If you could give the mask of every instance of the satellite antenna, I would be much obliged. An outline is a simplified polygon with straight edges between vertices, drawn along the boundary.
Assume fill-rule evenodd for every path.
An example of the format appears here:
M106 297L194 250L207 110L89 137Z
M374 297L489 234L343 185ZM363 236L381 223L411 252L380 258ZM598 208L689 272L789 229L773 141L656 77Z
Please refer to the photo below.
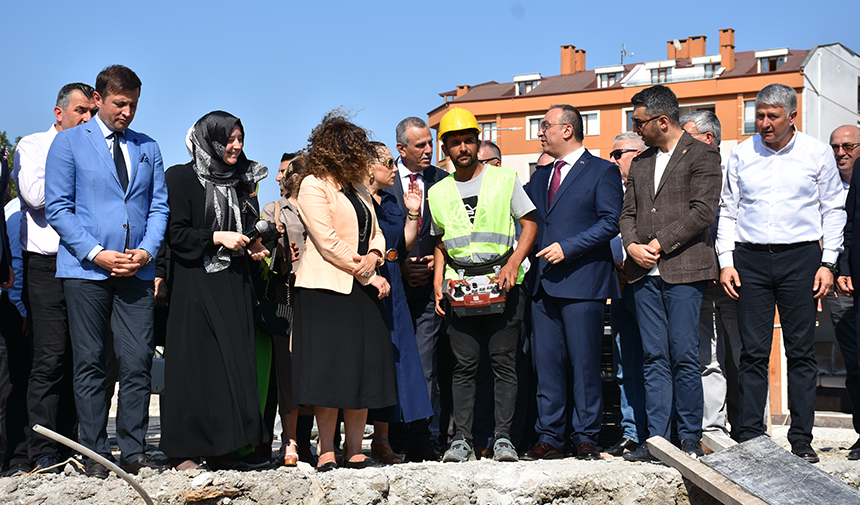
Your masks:
M673 41L673 45L676 51L680 52L682 48L682 46L679 40L678 39L674 39Z
M632 56L635 54L632 52L628 53L626 49L626 45L622 43L621 56L621 63L623 66L624 62L624 57L627 56Z

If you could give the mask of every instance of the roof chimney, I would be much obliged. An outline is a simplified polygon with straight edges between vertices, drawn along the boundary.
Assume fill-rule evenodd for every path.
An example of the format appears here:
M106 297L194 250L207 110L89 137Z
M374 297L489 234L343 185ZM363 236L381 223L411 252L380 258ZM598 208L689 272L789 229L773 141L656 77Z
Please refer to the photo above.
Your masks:
M735 30L731 28L726 29L721 29L719 32L719 36L721 64L727 71L733 70L735 66L735 39L734 41Z
M667 59L690 58L689 42L688 39L676 39L671 41L667 41ZM675 45L676 41L678 42L678 46Z
M561 48L561 75L568 75L585 70L585 50L579 49L572 45L563 45Z
M471 88L471 86L467 85L457 85L456 97L459 98L469 92Z
M706 36L693 36L688 38L689 56L690 58L702 56L706 56Z

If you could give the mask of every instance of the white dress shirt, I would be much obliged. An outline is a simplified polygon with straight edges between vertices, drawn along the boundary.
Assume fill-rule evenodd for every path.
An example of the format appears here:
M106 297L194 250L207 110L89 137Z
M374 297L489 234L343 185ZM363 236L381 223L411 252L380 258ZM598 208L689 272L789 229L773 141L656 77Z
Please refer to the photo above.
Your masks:
M736 242L756 244L787 244L823 240L822 262L835 263L843 247L843 230L846 220L844 208L845 194L832 151L828 145L795 129L792 139L778 153L762 142L758 133L732 149L727 165L725 182L720 208L717 241L721 268L734 267L733 254Z
M56 255L60 239L58 235L47 222L45 211L45 165L49 148L58 132L54 124L47 131L36 133L23 137L17 144L12 176L16 183L21 207L21 219L20 242L24 251L45 255Z
M113 157L113 150L115 142L113 135L114 132L108 128L106 124L100 118L97 113L92 120L98 125L105 139L108 149ZM131 181L131 164L125 137L123 136L120 140L120 148L124 159L129 181ZM97 245L87 254L86 259L92 261L104 248L100 244Z
M564 180L564 179L571 169L572 166L578 161L585 151L585 147L582 146L560 159L565 162L565 165L560 168L560 176L559 187ZM550 173L547 189L548 190L552 183L553 173ZM554 164L551 170L554 172ZM557 159L554 163L557 163Z

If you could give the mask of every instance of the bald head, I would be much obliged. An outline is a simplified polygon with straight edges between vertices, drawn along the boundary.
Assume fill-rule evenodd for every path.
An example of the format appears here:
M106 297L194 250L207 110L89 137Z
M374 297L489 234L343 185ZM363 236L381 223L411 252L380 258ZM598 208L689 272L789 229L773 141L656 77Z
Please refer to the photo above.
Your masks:
M830 137L830 144L833 149L836 163L842 177L845 182L850 182L852 172L855 160L860 156L860 127L853 125L845 125L837 128L833 131Z
M538 160L537 161L537 166L539 167L548 165L554 162L555 158L554 158L550 155L546 153L542 153Z

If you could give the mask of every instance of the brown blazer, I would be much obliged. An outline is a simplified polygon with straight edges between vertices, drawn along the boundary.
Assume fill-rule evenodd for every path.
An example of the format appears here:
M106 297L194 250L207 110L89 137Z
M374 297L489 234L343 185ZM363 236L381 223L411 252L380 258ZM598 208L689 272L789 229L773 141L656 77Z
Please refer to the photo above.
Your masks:
M298 197L298 210L308 234L305 253L296 272L296 287L326 289L345 294L350 294L354 278L363 285L368 285L375 277L375 273L369 277L353 276L352 272L356 264L352 256L358 252L358 222L354 207L347 197L340 191L341 187L332 180L325 180L309 175L302 181ZM385 241L377 220L371 195L365 186L359 185L356 190L360 198L370 211L372 222L369 249L385 250Z
M663 250L657 263L661 277L665 282L677 284L716 279L718 272L713 243L709 230L717 212L721 188L720 154L714 147L695 139L685 132L679 140L655 193L654 188L654 174L657 148L651 147L635 158L631 165L620 220L620 229L625 250L632 243L646 244L656 237ZM629 282L635 282L647 275L648 271L631 260L627 262Z

